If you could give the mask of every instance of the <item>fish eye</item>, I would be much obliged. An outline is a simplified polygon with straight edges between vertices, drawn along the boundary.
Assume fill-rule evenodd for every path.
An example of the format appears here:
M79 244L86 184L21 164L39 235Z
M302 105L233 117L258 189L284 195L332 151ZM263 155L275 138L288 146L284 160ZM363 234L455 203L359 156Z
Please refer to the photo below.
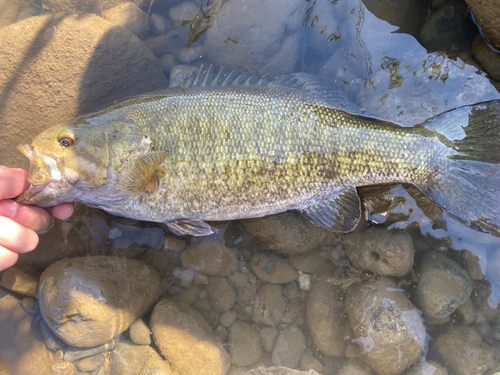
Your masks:
M63 147L68 147L74 144L75 140L73 135L65 133L60 136L58 140L59 144Z

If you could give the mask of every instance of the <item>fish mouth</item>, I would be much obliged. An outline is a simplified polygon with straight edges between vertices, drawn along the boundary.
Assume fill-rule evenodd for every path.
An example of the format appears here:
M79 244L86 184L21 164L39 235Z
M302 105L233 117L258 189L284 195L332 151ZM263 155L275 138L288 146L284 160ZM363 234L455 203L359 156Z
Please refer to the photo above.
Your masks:
M66 192L69 186L63 179L56 159L43 154L31 145L19 145L16 149L29 158L30 164L28 180L30 187L18 197L14 200L18 203L28 205L35 205L43 207L50 207L66 201L62 195Z

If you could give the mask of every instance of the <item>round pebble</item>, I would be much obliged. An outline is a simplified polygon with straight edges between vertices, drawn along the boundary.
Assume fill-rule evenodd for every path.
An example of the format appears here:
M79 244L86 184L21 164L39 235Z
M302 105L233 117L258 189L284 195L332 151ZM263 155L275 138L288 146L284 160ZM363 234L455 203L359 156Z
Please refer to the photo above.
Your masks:
M263 252L261 253L256 253L252 258L250 263L253 271L258 278L266 282L278 284L287 283L297 278L297 273L286 259L267 252Z
M208 275L217 276L228 276L237 270L239 262L237 257L234 251L225 246L224 240L222 239L213 243L206 243L202 240L191 245L181 254L181 263L187 268L196 267L197 270Z
M235 311L231 310L227 311L226 311L220 315L219 320L222 326L227 327L225 328L229 327L235 322L236 318L237 315Z
M265 324L274 326L282 320L286 309L286 302L282 294L282 289L279 285L273 284L265 284L258 290L252 310L252 321L256 324Z
M135 344L142 345L151 345L151 332L147 326L142 319L137 319L130 327L129 334L130 332L130 338Z
M276 366L282 366L290 368L296 368L299 362L302 354L306 348L304 335L302 333L300 329L295 326L287 328L276 338L272 353L272 363Z
M466 271L461 268L457 263L447 257L443 254L431 252L425 255L420 266L420 277L416 289L416 302L418 306L424 313L425 317L438 318L444 318L450 315L460 306L465 303L471 294L472 290L472 283Z
M361 357L370 367L381 375L392 375L399 374L412 365L421 357L425 345L426 331L418 310L414 307L405 295L403 290L399 289L393 280L386 278L365 282L352 286L348 291L346 297L346 307L351 327L356 338L352 341L358 343L363 349Z
M259 334L248 324L238 320L231 327L229 333L229 340L228 344L232 359L232 363L238 366L249 366L257 362L262 357L262 352Z
M234 289L231 285L226 278L220 277L213 277L209 284L205 289L207 292L211 307L218 312L224 312L230 310L233 306L236 300L236 293Z

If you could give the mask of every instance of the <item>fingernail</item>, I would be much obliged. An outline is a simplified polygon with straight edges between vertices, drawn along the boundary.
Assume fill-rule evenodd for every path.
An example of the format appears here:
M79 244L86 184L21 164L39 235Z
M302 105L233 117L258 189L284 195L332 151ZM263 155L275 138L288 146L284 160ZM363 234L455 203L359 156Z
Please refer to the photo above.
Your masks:
M17 203L11 200L3 200L1 201L0 202L0 215L12 219L16 215L18 207L17 208Z

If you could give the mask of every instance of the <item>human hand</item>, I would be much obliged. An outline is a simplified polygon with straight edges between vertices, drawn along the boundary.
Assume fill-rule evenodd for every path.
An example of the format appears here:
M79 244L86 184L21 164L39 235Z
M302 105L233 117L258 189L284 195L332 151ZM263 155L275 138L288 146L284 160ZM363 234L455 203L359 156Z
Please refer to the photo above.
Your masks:
M18 258L18 254L33 251L37 245L39 240L37 233L47 230L50 224L52 215L62 220L69 218L73 212L73 204L63 204L45 209L39 207L22 205L17 203L10 199L18 196L29 187L28 179L28 171L21 169L14 169L0 166L0 271L4 270L15 264Z

